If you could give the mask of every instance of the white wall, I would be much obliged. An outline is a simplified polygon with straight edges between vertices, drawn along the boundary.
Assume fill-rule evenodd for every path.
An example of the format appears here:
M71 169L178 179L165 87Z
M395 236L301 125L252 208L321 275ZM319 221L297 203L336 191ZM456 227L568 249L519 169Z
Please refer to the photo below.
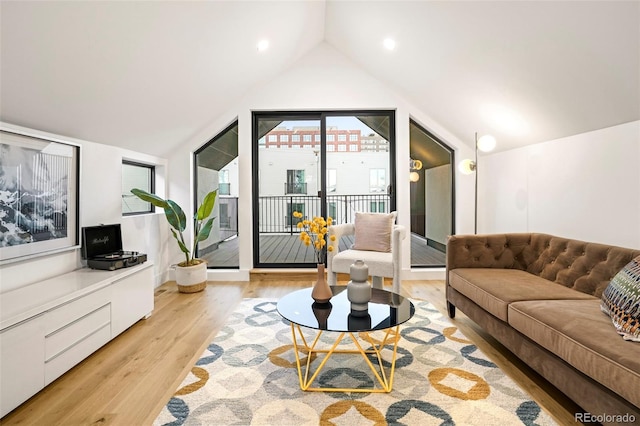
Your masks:
M186 205L192 190L191 156L195 150L225 128L237 118L239 123L239 160L240 186L239 191L240 271L209 270L209 279L248 279L248 273L253 268L252 249L252 190L251 186L252 166L252 142L251 127L252 111L338 110L371 109L396 111L397 210L399 223L409 227L410 223L409 192L409 119L411 118L436 135L457 151L457 159L472 156L473 151L444 129L436 122L387 88L385 84L373 78L326 43L321 44L274 80L261 87L250 88L245 96L241 99L222 116L215 119L192 139L169 157L172 172L169 189L172 198ZM464 232L473 230L473 201L467 191L473 191L473 184L462 180L455 197L460 212L456 217L456 230ZM443 269L426 271L410 272L409 239L404 240L403 273L408 278L444 278Z
M479 161L479 233L510 232L541 232L570 238L640 249L640 128L640 120L621 125L481 157Z
M160 194L164 194L165 186L166 160L106 145L75 139L1 122L0 129L31 136L79 145L81 154L80 167L80 227L101 224L122 223L123 249L147 253L149 260L154 262L156 286L166 280L167 258L166 249L167 239L170 235L162 213L138 216L123 217L121 213L122 159L157 165L158 177L156 184ZM25 259L19 259L0 265L0 293L76 269L83 266L79 248Z

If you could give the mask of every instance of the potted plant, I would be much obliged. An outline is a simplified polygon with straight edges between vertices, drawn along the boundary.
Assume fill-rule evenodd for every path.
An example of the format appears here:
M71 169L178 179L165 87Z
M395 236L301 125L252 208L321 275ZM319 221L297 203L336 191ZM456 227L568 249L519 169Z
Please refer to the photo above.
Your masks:
M215 217L209 218L213 210L217 195L217 189L208 193L194 216L194 232L193 243L190 249L183 235L187 225L186 215L183 210L177 203L170 199L166 200L162 198L138 188L133 188L131 192L144 201L149 202L155 206L164 210L165 216L171 227L171 231L181 250L185 255L185 260L176 265L176 282L181 293L192 293L201 291L206 287L207 269L206 261L194 257L198 243L205 240L209 237Z

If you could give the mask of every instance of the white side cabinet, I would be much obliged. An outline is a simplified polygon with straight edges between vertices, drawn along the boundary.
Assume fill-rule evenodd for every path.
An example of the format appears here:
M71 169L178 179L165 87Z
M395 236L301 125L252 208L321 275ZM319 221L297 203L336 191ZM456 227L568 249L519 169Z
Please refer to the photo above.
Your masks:
M150 316L154 306L154 284L152 262L114 271L105 271L82 269L0 294L0 417L5 415L139 320Z
M0 395L1 399L0 414L4 416L9 411L26 400L44 387L44 341L45 331L43 315L40 315L0 331Z

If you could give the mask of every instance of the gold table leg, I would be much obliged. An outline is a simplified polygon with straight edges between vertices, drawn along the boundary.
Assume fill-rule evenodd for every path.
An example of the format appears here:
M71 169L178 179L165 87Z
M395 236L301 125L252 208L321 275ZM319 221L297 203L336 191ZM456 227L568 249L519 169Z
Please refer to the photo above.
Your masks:
M303 391L348 392L387 393L392 390L399 337L399 326L387 329L382 342L376 343L368 332L361 333L372 348L371 350L364 350L353 333L341 332L329 350L316 348L323 331L319 331L310 346L301 330L300 326L291 324L292 337L299 379L300 387ZM373 388L333 388L311 387L328 360L334 354L361 354L376 378L381 388L375 388L375 381ZM393 341L393 354L388 378L383 365L382 351L386 344ZM346 333L356 345L357 350L340 350L336 349L345 336ZM313 354L325 354L320 364L310 376ZM300 358L299 351L307 352L307 359L304 372ZM366 354L375 354L378 361L378 367L374 366ZM301 341L301 346L298 342L298 335Z

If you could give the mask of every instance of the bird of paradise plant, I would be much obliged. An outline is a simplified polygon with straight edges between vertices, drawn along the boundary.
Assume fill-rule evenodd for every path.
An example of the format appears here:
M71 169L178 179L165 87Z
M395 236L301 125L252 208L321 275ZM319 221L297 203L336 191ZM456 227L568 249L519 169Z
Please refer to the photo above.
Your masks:
M330 217L324 218L320 216L316 216L311 219L303 219L303 214L295 210L292 214L294 218L301 219L296 226L301 230L299 238L306 246L311 246L314 250L315 259L318 264L324 264L326 259L326 251L334 251L334 243L336 239L333 235L329 237L328 243L327 238L328 226L331 226L333 219Z

